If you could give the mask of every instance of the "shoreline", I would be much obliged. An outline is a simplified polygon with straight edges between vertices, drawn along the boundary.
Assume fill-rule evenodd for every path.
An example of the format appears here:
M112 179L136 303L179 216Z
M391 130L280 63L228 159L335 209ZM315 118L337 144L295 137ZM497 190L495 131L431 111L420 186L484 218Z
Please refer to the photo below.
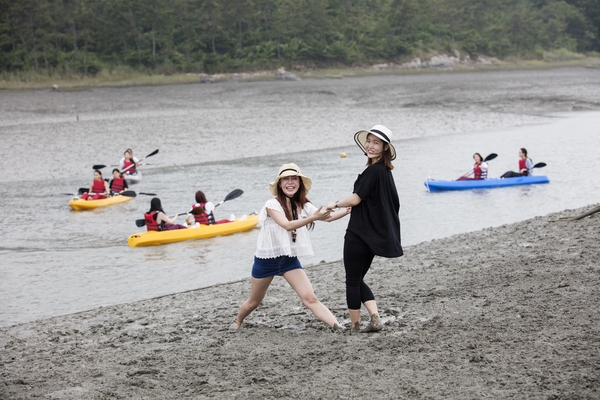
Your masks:
M376 258L366 280L375 292L385 329L377 334L334 334L307 310L282 278L275 279L261 306L251 314L238 332L227 330L251 287L247 279L115 306L111 306L0 328L0 377L0 397L20 399L44 396L57 399L102 398L312 398L483 398L591 398L600 395L600 339L600 311L597 307L600 271L596 261L600 248L597 231L600 214L594 214L578 221L560 220L566 216L575 216L599 206L594 204L574 210L567 210L515 223L406 246L405 256L397 259ZM348 327L349 322L344 298L344 272L340 261L309 266L306 271L320 300ZM363 326L368 319L363 310Z
M316 69L299 66L289 71L284 69L249 72L209 74L201 73L178 73L169 75L155 74L150 75L139 72L128 72L114 75L100 74L94 77L83 77L76 79L57 79L39 76L37 81L28 82L0 80L0 93L6 93L48 90L69 92L90 90L96 88L125 88L143 86L156 86L186 84L209 84L231 82L254 82L284 80L323 79L339 79L355 77L387 75L404 75L504 71L527 70L542 70L573 67L600 68L600 58L583 56L577 59L555 60L499 60L485 57L484 62L457 61L451 57L442 55L438 60L436 65L429 65L433 61L422 62L417 58L408 63L400 64L390 63L359 67L329 68ZM418 59L418 67L412 65Z

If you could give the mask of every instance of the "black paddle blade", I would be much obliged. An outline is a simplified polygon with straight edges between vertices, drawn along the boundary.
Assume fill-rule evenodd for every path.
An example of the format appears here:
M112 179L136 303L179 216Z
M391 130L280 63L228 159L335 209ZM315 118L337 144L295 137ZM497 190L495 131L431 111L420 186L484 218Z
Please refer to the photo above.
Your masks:
M236 198L240 196L244 193L243 190L239 189L235 189L227 195L223 201L228 201Z
M135 222L135 223L137 227L141 227L145 226L145 220L143 219L137 219Z
M156 150L149 154L144 158L146 158L150 157L158 153L159 151L159 149L156 149Z
M104 165L100 164L101 165L93 165L92 169L93 168L95 170L99 170L104 168L108 165Z
M483 161L485 162L495 159L498 155L496 153L492 153L488 155Z
M84 187L78 189L78 194L80 195L84 193L89 191L89 188L82 188Z
M541 163L537 163L531 168L542 168L546 166L547 164L543 162L539 162Z
M136 197L136 195L135 191L125 191L121 193L120 194L120 195L128 197Z
M156 196L156 193L140 192L137 194L141 195Z

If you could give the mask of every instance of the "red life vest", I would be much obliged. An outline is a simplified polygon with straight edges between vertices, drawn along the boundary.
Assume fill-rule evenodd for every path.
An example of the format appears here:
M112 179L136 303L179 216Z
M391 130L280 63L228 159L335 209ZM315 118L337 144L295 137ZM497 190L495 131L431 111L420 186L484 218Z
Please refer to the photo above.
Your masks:
M479 164L475 163L473 169L474 175L474 179L480 180L481 179L487 179L487 169L483 169L479 166L482 164Z
M98 181L94 180L93 183L92 189L92 193L98 194L105 193L105 182L104 180Z
M194 210L197 210L201 208L203 211L206 203L198 203L193 205L192 206L192 215L194 215L194 218L196 222L201 223L199 224L209 225L214 222L214 218L210 215L204 211L201 213L194 213Z
M114 178L112 179L110 187L113 192L120 192L124 189L125 183L125 182L124 178Z
M519 172L523 175L529 175L529 174L526 163L527 158L525 158L519 160ZM525 173L521 172L524 168L526 171Z
M135 164L136 163L131 160L130 161L124 160L124 165L123 169L124 173L129 174L134 174L136 170ZM132 166L129 168L127 167Z
M144 214L144 218L146 226L148 231L161 231L162 229L163 223L159 224L156 221L156 216L158 213L158 211L152 211L154 212L146 213Z

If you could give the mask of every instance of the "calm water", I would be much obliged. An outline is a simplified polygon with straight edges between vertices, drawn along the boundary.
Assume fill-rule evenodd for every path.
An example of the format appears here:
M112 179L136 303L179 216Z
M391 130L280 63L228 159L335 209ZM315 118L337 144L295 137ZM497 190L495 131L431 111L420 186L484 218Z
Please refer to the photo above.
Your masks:
M139 158L157 149L161 150L144 169L144 180L133 190L157 193L169 214L188 210L196 190L203 189L215 203L236 187L244 190L244 195L217 208L217 218L257 212L269 197L268 185L282 163L296 162L314 182L309 198L318 205L350 194L355 177L364 168L365 158L351 140L354 132L381 122L393 130L398 156L394 173L400 196L403 245L409 245L462 232L510 223L560 210L598 203L599 193L596 174L600 167L600 71L589 69L566 69L549 71L476 73L377 77L289 82L234 83L117 89L100 89L76 93L50 92L0 94L0 165L2 169L0 209L6 219L0 253L0 325L9 325L41 318L183 291L248 277L258 230L229 236L146 248L128 248L127 236L139 231L134 222L149 206L150 196L139 196L131 202L87 212L72 212L67 206L69 197L58 194L89 185L93 163L116 164L124 149L131 146ZM472 152L500 154L490 165L491 177L516 168L518 147L527 147L534 162L545 161L548 166L535 172L551 177L548 185L474 191L429 193L422 183L426 178L455 179L470 168ZM347 218L333 223L318 223L312 235L315 257L304 259L304 265L341 259L342 244ZM584 167L576 171L574 163L584 161Z

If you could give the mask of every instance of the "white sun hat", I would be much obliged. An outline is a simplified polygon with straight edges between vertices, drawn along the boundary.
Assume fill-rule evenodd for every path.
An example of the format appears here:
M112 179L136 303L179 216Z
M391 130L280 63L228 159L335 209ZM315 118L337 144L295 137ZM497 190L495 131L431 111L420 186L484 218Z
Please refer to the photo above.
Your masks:
M285 164L280 167L278 174L274 181L269 184L270 192L275 196L277 196L277 187L279 182L281 178L288 176L299 176L301 179L306 190L306 193L308 193L312 186L312 180L306 176L302 174L298 166L293 163Z
M357 144L366 155L366 150L365 145L367 137L370 133L374 135L389 145L389 149L391 154L391 160L394 160L396 157L396 152L394 147L391 142L392 138L392 134L391 130L386 127L382 125L375 125L369 131L363 130L359 131L354 135L354 139Z

